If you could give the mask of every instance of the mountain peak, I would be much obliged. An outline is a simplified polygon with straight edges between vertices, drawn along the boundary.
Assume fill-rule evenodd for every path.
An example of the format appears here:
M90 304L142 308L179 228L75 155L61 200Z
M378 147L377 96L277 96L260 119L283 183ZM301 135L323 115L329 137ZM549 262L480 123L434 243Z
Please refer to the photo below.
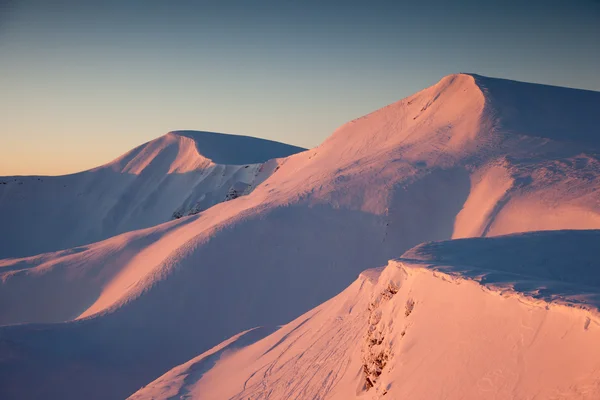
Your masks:
M482 150L493 151L509 143L521 142L534 154L551 147L553 151L567 145L580 151L600 147L600 137L598 133L596 112L600 107L600 92L520 82L506 79L492 78L470 73L458 73L445 76L435 84L403 99L343 125L319 147L322 152L328 151L351 159L373 155L402 148L403 157L419 161L424 157L444 160L450 157L462 157L468 153L478 158ZM413 154L409 149L419 150L419 154Z
M193 171L200 167L213 164L228 165L242 165L263 163L270 159L286 157L304 150L303 148L269 140L246 136L201 131L185 130L175 130L141 145L106 165L116 171L138 175L149 167L160 169L161 173L183 173Z

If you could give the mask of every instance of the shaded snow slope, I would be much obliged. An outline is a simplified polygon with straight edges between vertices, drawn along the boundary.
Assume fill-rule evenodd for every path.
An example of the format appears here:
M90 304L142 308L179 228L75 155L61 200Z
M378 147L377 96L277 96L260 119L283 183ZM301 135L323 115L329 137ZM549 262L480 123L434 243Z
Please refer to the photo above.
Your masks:
M207 368L208 353L175 368L132 395L131 399L164 399L183 394L189 399L353 399L403 398L418 399L524 399L528 398L597 399L600 395L600 316L598 312L600 288L600 269L597 246L600 241L600 231L556 231L492 238L458 240L421 245L389 263L386 269L367 270L345 291L256 343L224 353ZM573 300L596 296L585 310L557 304L555 299L564 299L563 287L568 287Z
M2 324L33 322L44 323L0 328L4 355L1 368L0 398L32 398L40 394L60 398L123 398L177 365L207 351L225 339L257 326L275 326L290 320L343 290L363 269L377 267L421 242L472 236L488 236L531 230L598 228L600 211L597 148L588 141L568 140L554 134L550 138L509 129L502 117L513 105L491 100L495 90L483 90L484 82L521 86L517 83L462 74L446 77L430 88L342 126L319 147L277 161L271 174L248 195L218 204L194 215L141 231L132 232L68 251L0 262L0 315ZM527 86L531 108L556 108L563 100L536 93L537 85ZM575 110L561 114L568 126L580 126L581 114ZM582 92L582 98L600 106L599 93ZM57 385L57 378L69 376L74 385ZM118 164L124 168L135 158L135 154ZM145 166L134 161L134 171ZM19 312L9 311L18 302ZM80 282L87 290L74 289Z
M400 261L414 263L427 264L430 269L475 280L486 286L505 292L517 292L532 298L550 302L567 304L596 311L600 308L600 248L600 231L595 230L570 231L547 231L503 236L493 240L476 238L426 243L417 246L404 254Z
M600 145L600 136L596 114L597 110L598 92L505 80L472 75L486 99L487 107L497 120L501 129L512 133L548 139L589 145L597 150Z
M275 142L250 137L204 132L176 131L144 144L102 167L71 175L54 177L36 176L0 177L0 257L25 256L87 244L124 232L149 227L191 213L198 212L226 199L248 193L277 167L275 161L265 164L270 159L287 156L304 149Z

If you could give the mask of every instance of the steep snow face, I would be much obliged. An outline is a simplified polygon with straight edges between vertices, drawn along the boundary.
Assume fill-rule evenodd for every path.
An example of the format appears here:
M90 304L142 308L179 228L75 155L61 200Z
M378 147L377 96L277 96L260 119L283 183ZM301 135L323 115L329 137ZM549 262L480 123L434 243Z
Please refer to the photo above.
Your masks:
M135 231L72 250L1 262L0 311L2 323L75 321L41 326L29 325L0 328L5 348L16 356L2 361L0 375L12 384L0 383L0 398L50 397L65 398L123 398L169 369L207 351L227 338L257 326L275 326L290 320L340 292L365 268L379 267L420 242L470 236L488 236L533 229L598 227L598 166L596 147L589 144L507 130L501 116L510 104L490 100L493 90L482 91L481 77L456 75L444 78L439 84L341 127L319 147L270 163L273 173L246 196L222 202L201 213L141 231ZM562 100L533 94L534 107L547 102L551 110ZM76 386L57 385L58 377L70 375ZM575 127L578 112L561 115ZM600 105L600 96L586 92L584 98ZM17 314L6 310L17 302L21 308ZM135 153L118 165L124 169ZM376 365L368 367L370 374L377 373Z
M536 137L555 141L585 144L596 150L600 145L597 117L598 92L528 83L471 75L486 98L486 106L496 119L502 131L530 137Z
M0 231L0 257L25 256L87 244L124 232L149 227L179 217L200 212L219 202L229 199L232 189L237 196L247 194L277 168L277 162L268 160L286 156L302 150L296 147L254 138L205 132L173 132L142 145L104 166L77 174L57 177L28 176L0 178Z
M131 399L153 399L184 395L191 399L218 399L307 398L315 399L390 398L432 399L543 398L596 399L600 394L600 322L599 316L600 272L591 266L598 264L596 245L600 239L600 231L557 231L492 238L463 240L425 244L390 262L386 268L366 271L342 293L254 344L242 343L214 358L215 351L205 353L173 369L132 395ZM239 334L216 348L220 349L239 341Z

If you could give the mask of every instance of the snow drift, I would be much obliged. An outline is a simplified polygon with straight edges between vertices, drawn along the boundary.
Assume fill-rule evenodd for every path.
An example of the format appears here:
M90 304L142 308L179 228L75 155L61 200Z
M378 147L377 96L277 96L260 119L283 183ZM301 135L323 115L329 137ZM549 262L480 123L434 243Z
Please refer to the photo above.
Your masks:
M534 85L461 74L447 77L430 88L342 126L319 147L277 161L272 173L248 195L215 205L198 213L147 229L129 232L100 242L60 252L0 261L0 320L2 324L41 323L0 328L1 354L10 355L0 359L0 394L4 398L34 398L40 395L63 398L123 398L175 366L201 354L216 354L244 337L257 337L303 313L343 290L362 270L381 266L421 242L466 237L483 237L535 230L600 228L600 211L597 125L592 110L600 106L600 93ZM260 325L266 330L245 334L220 348L213 348L223 340ZM59 384L61 377L69 377L69 386Z
M192 213L196 213L224 200L248 193L276 168L276 162L265 163L269 160L287 156L305 149L276 142L243 136L191 131L174 131L140 146L104 166L75 174L55 177L35 176L0 177L0 257L21 257L88 244L125 232L152 226Z

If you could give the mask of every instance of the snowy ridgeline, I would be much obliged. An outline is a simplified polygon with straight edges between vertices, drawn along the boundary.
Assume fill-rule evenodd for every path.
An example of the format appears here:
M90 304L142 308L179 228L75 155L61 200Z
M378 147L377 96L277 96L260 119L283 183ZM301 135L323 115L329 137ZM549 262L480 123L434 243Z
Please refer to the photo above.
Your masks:
M100 236L104 241L25 258L0 260L0 325L0 343L0 369L0 398L125 398L145 386L136 396L155 398L341 398L506 398L596 396L600 390L595 278L583 281L571 277L591 277L596 264L596 232L488 239L517 232L600 229L600 172L596 109L600 106L599 93L533 85L462 74L445 77L437 85L342 126L319 147L273 161L212 157L199 151L200 138L219 141L216 135L173 133L135 149L109 165L77 175L53 178L57 189L27 194L16 189L35 185L0 185L3 238L1 250L7 254L32 254ZM419 243L473 237L419 246L399 257ZM77 194L93 193L87 201L77 201ZM172 220L174 210L178 215L199 214ZM64 197L64 186L77 188Z
M166 373L131 396L132 400L185 397L194 399L315 398L321 399L380 398L456 399L505 398L595 398L600 391L600 376L595 372L600 362L600 272L592 270L587 280L583 272L598 264L597 244L600 240L600 230L544 232L493 238L435 242L416 247L385 267L366 271L342 293L273 332L265 328L241 333ZM555 303L560 298L564 305Z

